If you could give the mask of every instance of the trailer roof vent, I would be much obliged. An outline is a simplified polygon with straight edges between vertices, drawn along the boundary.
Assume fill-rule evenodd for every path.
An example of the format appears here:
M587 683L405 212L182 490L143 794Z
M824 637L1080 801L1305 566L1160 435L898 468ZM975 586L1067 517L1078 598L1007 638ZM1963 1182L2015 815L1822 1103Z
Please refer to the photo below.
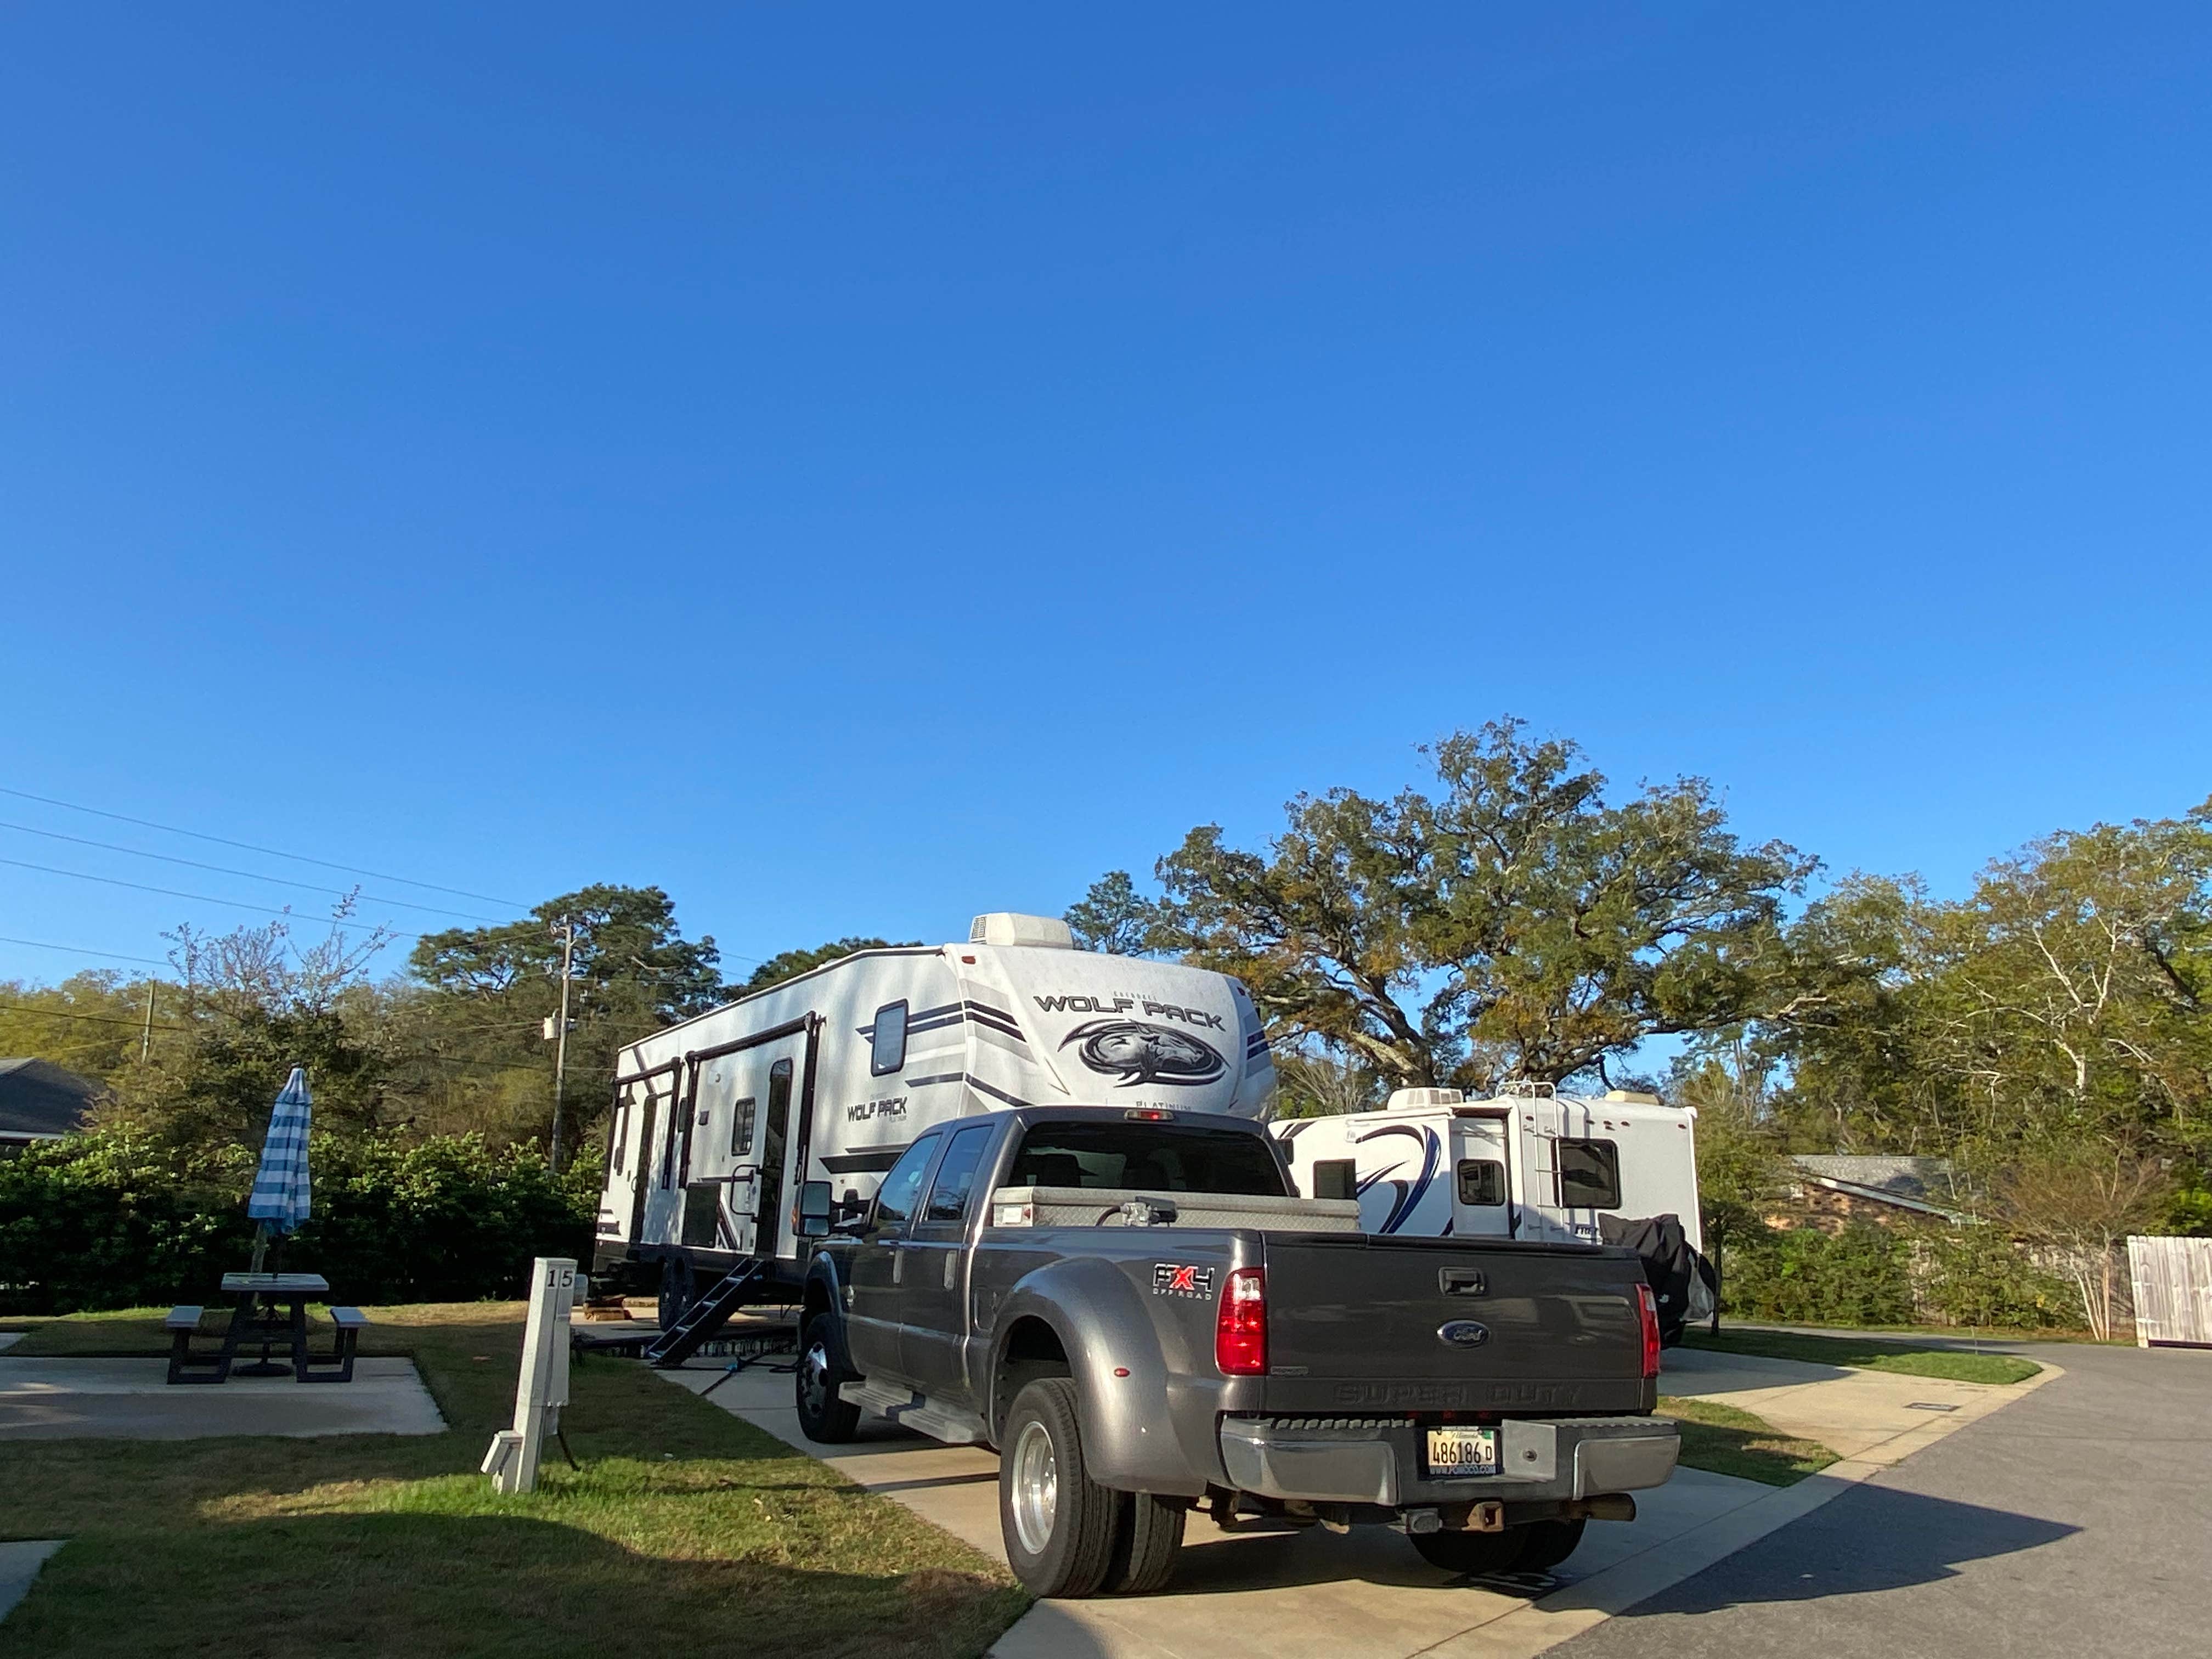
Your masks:
M1395 1091L1389 1098L1386 1109L1452 1107L1463 1103L1464 1095L1460 1090L1440 1088L1416 1088Z
M1072 933L1066 921L1057 918L1002 912L977 915L972 922L969 942L999 946L1025 946L1071 950L1074 948Z
M1618 1089L1610 1089L1603 1097L1607 1103L1657 1106L1663 1103L1659 1095L1648 1091Z

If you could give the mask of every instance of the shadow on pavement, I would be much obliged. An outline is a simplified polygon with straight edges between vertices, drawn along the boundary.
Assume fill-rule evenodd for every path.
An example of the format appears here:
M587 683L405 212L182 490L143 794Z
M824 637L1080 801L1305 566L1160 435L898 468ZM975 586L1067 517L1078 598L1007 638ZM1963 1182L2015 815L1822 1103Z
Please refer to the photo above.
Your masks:
M1628 1610L1625 1617L1705 1613L1758 1602L1787 1602L1875 1593L1956 1577L1961 1564L2038 1548L2080 1531L2080 1528L2005 1511L1862 1484L1788 1528L1803 1551L1803 1564L1796 1572L1779 1576L1763 1566L1759 1550L1741 1553Z

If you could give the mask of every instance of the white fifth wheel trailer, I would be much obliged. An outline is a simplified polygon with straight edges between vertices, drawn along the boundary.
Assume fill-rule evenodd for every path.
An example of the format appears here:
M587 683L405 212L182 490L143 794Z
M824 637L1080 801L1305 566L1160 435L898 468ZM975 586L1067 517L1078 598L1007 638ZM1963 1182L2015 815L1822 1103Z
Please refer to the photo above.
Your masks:
M1277 1123L1303 1193L1331 1184L1316 1164L1349 1161L1364 1231L1389 1234L1510 1237L1540 1240L1600 1242L1604 1216L1638 1219L1671 1212L1679 1217L1691 1247L1701 1250L1692 1109L1664 1105L1656 1096L1614 1091L1597 1100L1557 1094L1547 1085L1522 1085L1519 1091L1493 1099L1468 1101L1455 1090L1401 1090L1382 1110Z
M1238 981L1211 971L1077 951L1062 921L1002 913L977 917L964 944L863 951L642 1039L619 1054L594 1261L595 1273L616 1283L659 1278L672 1323L696 1277L747 1278L726 1293L730 1307L798 1286L812 1246L799 1236L794 1207L802 1183L827 1181L842 1202L857 1208L920 1133L945 1120L1011 1106L1085 1103L1265 1116L1275 1084L1271 1049L1250 999Z

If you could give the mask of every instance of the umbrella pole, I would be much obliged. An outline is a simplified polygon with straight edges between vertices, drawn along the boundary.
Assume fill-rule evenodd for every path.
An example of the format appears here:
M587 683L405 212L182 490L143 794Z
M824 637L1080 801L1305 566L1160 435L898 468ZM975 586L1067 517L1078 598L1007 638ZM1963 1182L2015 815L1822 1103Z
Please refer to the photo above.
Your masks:
M250 1271L257 1274L262 1272L270 1231L269 1224L264 1221L257 1224L252 1255Z

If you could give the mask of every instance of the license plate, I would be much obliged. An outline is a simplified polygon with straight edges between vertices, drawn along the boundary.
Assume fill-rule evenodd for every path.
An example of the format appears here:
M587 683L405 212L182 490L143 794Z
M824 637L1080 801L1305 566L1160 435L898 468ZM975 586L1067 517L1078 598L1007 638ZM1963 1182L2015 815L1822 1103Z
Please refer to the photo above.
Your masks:
M1425 1431L1427 1474L1432 1478L1443 1478L1493 1475L1498 1472L1497 1431L1493 1428L1429 1429Z

